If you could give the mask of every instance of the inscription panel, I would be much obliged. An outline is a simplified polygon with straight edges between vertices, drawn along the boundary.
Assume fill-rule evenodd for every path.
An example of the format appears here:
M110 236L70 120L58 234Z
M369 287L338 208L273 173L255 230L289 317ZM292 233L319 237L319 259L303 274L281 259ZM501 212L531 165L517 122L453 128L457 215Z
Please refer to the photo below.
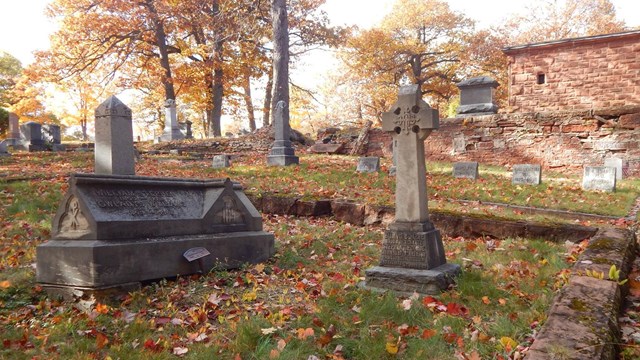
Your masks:
M380 171L379 170L380 166L380 161L379 157L360 157L359 160L357 167L357 172L367 172L367 173Z
M585 167L584 172L582 186L584 190L594 190L611 191L615 191L616 181L616 167L597 166L599 167Z
M428 236L424 233L386 231L383 244L380 263L381 266L398 267L420 269L428 269Z
M120 217L124 218L129 217L141 219L170 218L177 218L190 216L192 212L200 205L197 199L197 192L193 191L183 190L141 189L126 189L102 187L89 190L90 195L88 198L96 210L109 214L116 214Z
M513 169L512 180L513 184L539 185L541 181L541 165L523 164L518 165L514 165Z

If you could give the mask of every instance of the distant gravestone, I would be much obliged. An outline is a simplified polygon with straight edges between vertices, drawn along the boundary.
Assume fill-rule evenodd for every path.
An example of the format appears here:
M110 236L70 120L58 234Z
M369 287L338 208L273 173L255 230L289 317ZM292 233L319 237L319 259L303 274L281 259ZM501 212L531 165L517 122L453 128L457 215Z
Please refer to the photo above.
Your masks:
M453 140L453 152L456 154L461 154L466 152L466 143L464 135L458 135L460 136L455 136Z
M478 178L478 162L457 162L453 164L453 176L456 178L463 178L474 179L474 180Z
M95 109L95 174L124 175L135 175L135 158L133 141L132 118L131 110L117 98L115 96L111 96Z
M360 157L359 160L356 170L358 172L368 172L366 173L378 172L380 169L380 158L378 157Z
M185 137L180 130L179 125L177 119L177 114L176 103L174 99L167 99L164 104L165 110L165 125L163 133L159 138L159 141L165 142L183 139Z
M598 190L611 192L615 191L616 185L616 167L596 166L594 167L588 166L584 168L582 187L585 190Z
M366 270L366 287L379 288L411 293L415 292L433 294L446 290L460 270L458 265L447 263L440 233L429 219L427 201L426 168L424 152L424 142L431 132L439 127L438 110L431 109L421 98L421 92L418 85L402 86L399 92L398 99L389 112L384 113L382 121L383 131L390 133L397 144L397 160L395 201L396 205L395 220L385 232L379 265Z
M53 151L62 151L66 148L61 143L61 133L60 126L56 124L46 124L42 126L43 133L43 137L46 143L50 146Z
M186 130L185 139L193 139L192 126L192 122L188 120L185 121Z
M278 101L274 110L274 122L275 140L272 146L270 153L267 158L268 165L273 166L286 166L299 164L299 158L295 156L295 152L291 144L290 137L290 128L288 112L288 105L283 101Z
M624 160L620 158L615 157L613 158L606 158L604 161L604 166L608 167L612 167L616 168L616 180L619 181L623 179L625 174L624 174L627 167L628 167Z
M4 141L0 141L0 157L5 156L10 156L10 153L8 152L7 145L8 141L6 140L2 140Z
M225 168L230 166L230 156L225 154L220 154L222 155L214 155L213 157L212 166L214 169Z
M19 117L14 113L9 113L9 139L13 140L12 144L18 141L20 138Z
M513 166L512 180L512 184L537 185L541 184L541 166L534 164L520 164Z
M42 125L38 123L34 122L28 122L20 126L20 146L16 146L24 150L33 151L43 151L47 150L44 140L42 136Z
M457 115L471 115L476 114L480 115L497 113L498 108L494 101L494 97L495 89L500 85L495 80L489 77L484 76L480 77L476 77L465 80L457 84L457 85L460 90L460 104L457 110Z

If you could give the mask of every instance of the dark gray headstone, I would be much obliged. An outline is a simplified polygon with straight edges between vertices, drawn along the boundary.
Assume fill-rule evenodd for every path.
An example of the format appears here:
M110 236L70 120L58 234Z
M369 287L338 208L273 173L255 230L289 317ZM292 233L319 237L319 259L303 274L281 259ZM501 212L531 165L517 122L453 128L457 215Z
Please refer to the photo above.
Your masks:
M468 79L457 84L457 85L460 90L460 104L457 110L457 114L489 114L496 113L498 109L497 105L494 102L494 91L499 85L493 78L482 76Z
M8 152L7 145L7 140L2 140L4 141L0 141L0 156L8 156L11 154Z
M272 146L271 151L267 158L268 165L273 166L286 166L299 164L299 158L295 156L295 152L291 144L290 137L290 127L287 114L289 110L288 105L283 101L279 101L274 110L274 118L275 140Z
M612 167L616 168L616 180L619 181L623 179L625 171L628 167L628 163L626 163L623 159L615 157L613 158L606 158L604 161L604 166L608 167Z
M47 143L52 144L61 144L61 133L60 126L55 124L46 124L42 126L42 132L43 138Z
M225 168L230 166L230 159L229 155L225 154L220 154L222 155L215 155L213 156L212 167L215 169L221 168Z
M616 167L597 166L595 167L588 166L584 168L582 187L585 190L598 190L611 192L615 191L616 185Z
M378 172L380 169L380 158L378 157L360 157L359 160L356 170L358 172L365 172L369 173L374 172Z
M30 122L25 123L20 126L20 141L14 147L30 151L43 151L47 150L44 140L42 136L42 125L38 123L30 121Z
M539 185L541 182L541 166L536 164L519 164L513 166L512 181L513 184L535 185Z
M185 138L187 139L191 139L193 138L192 127L192 122L188 120L186 121L185 122L186 129Z
M130 109L113 95L99 105L95 112L95 174L131 175L135 175L135 158L133 141L132 118L132 114Z
M453 164L453 176L456 178L460 178L477 179L479 174L478 173L478 162L457 162Z
M203 180L112 175L74 174L69 181L69 190L61 202L52 224L51 240L37 247L37 281L48 289L71 288L97 290L168 277L191 274L216 268L233 268L245 263L255 263L267 260L274 252L274 236L263 231L261 216L244 193L240 185L229 180ZM194 264L184 257L188 250L201 247L211 254Z

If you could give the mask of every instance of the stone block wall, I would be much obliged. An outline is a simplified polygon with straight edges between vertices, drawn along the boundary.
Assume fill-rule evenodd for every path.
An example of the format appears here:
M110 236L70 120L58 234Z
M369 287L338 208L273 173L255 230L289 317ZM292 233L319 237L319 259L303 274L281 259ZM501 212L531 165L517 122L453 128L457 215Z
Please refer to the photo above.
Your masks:
M434 131L427 139L425 145L425 154L428 161L477 161L481 163L506 166L525 163L540 164L545 169L552 169L569 173L580 173L584 165L602 165L605 157L616 156L628 161L630 175L640 176L640 107L629 107L611 111L594 111L543 113L502 114L461 118L440 119L440 129ZM391 157L391 136L380 129L376 128L371 130L367 152L368 156Z
M612 108L627 105L640 105L640 30L626 33L599 36L520 46L503 50L509 58L509 105L512 111L519 112L564 111Z

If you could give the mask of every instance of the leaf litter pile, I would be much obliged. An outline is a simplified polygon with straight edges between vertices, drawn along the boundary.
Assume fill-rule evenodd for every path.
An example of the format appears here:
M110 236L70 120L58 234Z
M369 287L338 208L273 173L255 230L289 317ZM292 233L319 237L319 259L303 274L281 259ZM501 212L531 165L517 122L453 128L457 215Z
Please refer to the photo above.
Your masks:
M444 238L448 261L460 264L464 270L456 286L441 295L397 297L360 288L366 268L376 265L379 258L383 226L358 227L336 222L331 217L303 218L264 215L265 229L276 235L276 256L268 262L230 271L213 271L207 274L159 281L107 303L87 300L72 304L50 299L35 283L34 263L35 246L48 238L51 219L66 188L64 171L44 171L40 165L33 167L40 179L0 183L2 257L0 267L0 358L19 359L180 359L382 359L386 358L463 359L521 359L544 321L546 311L557 290L565 284L569 267L586 244L557 244L541 240ZM143 165L141 175L194 176L197 170L185 168L167 173L166 167L158 167L158 173ZM325 183L322 188L331 190L333 184ZM87 166L79 161L73 168Z

